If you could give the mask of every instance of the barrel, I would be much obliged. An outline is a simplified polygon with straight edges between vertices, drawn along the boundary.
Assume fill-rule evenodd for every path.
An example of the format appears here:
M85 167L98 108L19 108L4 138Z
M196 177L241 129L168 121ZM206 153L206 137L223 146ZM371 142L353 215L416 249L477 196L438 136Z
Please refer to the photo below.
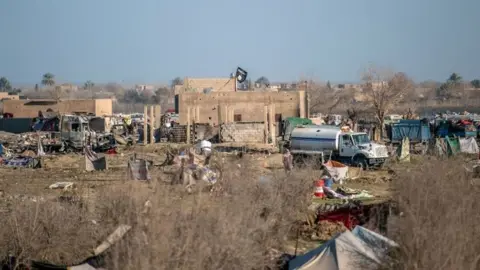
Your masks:
M324 193L323 189L324 185L324 180L322 179L318 179L320 180L316 180L315 185L315 189L314 196L318 198L324 198Z

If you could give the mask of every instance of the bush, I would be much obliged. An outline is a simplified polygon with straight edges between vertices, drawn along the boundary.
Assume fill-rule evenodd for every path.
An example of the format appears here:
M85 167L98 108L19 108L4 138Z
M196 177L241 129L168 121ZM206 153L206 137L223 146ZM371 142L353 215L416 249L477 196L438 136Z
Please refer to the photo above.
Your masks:
M130 232L107 252L108 269L263 269L274 264L269 251L282 246L295 221L303 216L311 197L313 179L308 171L295 171L288 177L282 172L264 181L259 181L260 173L246 162L238 159L239 166L235 163L221 163L223 175L217 184L223 188L214 194L196 189L190 196L183 187L167 185L161 181L151 184L129 182L99 190L95 201L86 204L50 201L25 203L18 206L2 220L4 225L0 231L0 255L10 254L22 261L33 259L66 264L81 261L120 224L132 225ZM93 210L85 205L95 205Z
M464 167L464 161L459 158L441 161L433 159L427 161L413 169L406 169L399 173L398 179L394 181L395 199L399 204L401 216L390 220L389 229L389 236L402 247L392 254L387 269L480 269L480 255L476 254L480 247L480 225L480 211L480 203L478 196L480 189L478 185L466 171Z

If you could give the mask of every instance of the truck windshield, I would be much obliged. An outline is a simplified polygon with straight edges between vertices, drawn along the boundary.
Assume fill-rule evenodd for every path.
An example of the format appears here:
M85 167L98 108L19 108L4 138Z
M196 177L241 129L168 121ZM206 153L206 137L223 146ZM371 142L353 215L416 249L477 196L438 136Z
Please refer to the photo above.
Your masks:
M354 141L356 145L361 144L366 144L370 143L370 140L367 134L357 134L352 136Z

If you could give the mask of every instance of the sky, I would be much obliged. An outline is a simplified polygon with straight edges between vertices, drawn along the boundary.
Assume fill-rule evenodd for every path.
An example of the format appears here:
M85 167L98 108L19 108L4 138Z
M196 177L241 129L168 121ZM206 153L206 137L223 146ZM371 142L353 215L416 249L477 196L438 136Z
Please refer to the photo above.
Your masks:
M480 15L480 1L474 0L299 0L295 1L287 0L103 0L0 0L0 77L5 76L14 84L38 84L43 74L51 71L59 82L81 83L88 80L98 83L167 83L175 77L226 77L239 66L247 70L252 81L263 75L273 81L291 81L305 78L333 82L360 82L362 71L370 65L405 72L416 81L431 80L443 81L454 71L466 79L480 78Z

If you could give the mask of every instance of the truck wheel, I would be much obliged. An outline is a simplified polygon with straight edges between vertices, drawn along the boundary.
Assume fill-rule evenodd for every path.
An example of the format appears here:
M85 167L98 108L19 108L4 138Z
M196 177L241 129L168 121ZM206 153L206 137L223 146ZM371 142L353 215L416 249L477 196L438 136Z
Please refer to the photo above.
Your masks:
M368 162L366 158L361 156L357 157L355 157L353 161L354 166L361 168L364 170L368 170Z

